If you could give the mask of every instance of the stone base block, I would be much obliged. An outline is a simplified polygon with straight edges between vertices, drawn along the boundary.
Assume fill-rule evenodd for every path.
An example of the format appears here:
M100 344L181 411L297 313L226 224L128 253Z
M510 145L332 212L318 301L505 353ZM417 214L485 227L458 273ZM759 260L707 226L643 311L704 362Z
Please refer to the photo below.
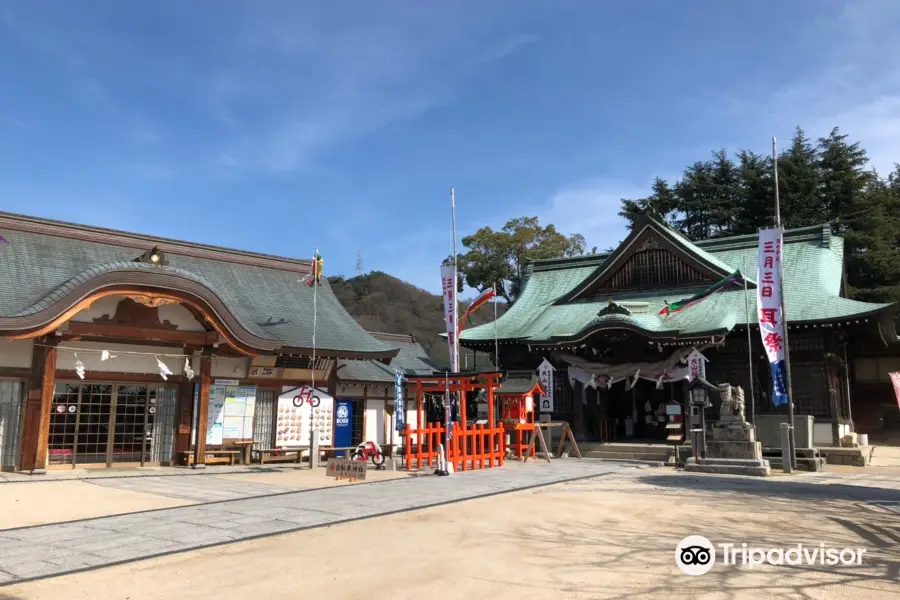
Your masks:
M756 476L771 476L771 468L768 460L761 459L757 460L751 460L716 458L701 459L697 460L692 457L686 461L685 468L686 471L718 474L726 474Z
M708 455L712 457L731 459L762 460L762 447L760 442L740 441L707 441L707 447Z
M720 423L713 424L711 439L718 441L731 441L756 442L756 431L751 424L743 423Z

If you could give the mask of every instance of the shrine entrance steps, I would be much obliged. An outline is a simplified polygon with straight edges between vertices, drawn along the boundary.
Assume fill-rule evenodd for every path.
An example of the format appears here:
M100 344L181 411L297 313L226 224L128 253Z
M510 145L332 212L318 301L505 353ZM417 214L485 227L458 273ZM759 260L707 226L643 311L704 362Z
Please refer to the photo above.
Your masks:
M673 446L662 443L645 443L635 442L631 443L619 442L608 443L590 442L580 442L579 446L584 457L609 460L643 461L667 463L674 457Z

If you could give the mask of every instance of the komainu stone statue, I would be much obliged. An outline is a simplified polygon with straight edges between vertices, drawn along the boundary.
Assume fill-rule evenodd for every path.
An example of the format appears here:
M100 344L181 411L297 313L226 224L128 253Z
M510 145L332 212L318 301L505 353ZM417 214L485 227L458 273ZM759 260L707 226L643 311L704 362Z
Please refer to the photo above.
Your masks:
M762 444L756 440L756 431L754 426L746 421L744 412L745 402L743 389L724 383L717 386L721 401L719 420L713 423L711 429L711 438L706 441L707 456L698 458L690 457L685 464L685 470L690 471L717 473L725 473L766 476L771 474L770 462L762 457Z
M717 385L721 401L720 416L720 421L727 422L746 423L744 393L742 387L734 387L727 383Z

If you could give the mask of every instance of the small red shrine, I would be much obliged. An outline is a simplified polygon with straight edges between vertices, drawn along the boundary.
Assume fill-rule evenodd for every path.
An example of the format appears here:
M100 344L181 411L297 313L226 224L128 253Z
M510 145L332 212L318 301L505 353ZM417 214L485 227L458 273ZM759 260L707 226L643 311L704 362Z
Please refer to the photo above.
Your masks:
M508 435L515 435L515 439L508 446L520 460L530 444L530 439L534 434L536 397L545 393L535 372L526 370L518 371L513 370L506 373L500 386L496 391L496 395L500 398L502 424ZM531 432L526 442L524 438L524 432ZM535 452L532 446L532 457Z

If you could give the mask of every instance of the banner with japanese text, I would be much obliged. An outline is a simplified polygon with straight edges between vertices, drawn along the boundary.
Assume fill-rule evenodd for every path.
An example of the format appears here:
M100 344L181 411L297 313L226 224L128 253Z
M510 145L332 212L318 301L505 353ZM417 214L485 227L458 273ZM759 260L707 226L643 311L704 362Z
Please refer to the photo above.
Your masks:
M395 386L394 409L395 431L404 431L406 414L404 388L403 383L404 379L402 370L395 369Z
M442 290L444 305L446 330L449 347L449 352L451 367L451 371L455 373L459 372L459 360L456 351L455 337L457 334L457 326L455 316L455 310L457 299L457 284L455 276L455 268L451 265L441 265Z
M759 237L757 283L757 310L762 342L769 360L773 384L772 401L775 406L780 406L788 402L786 378L785 351L784 347L785 319L782 313L782 244L783 230L778 228L760 230Z
M900 408L900 372L890 372L889 376L892 382L893 387L898 404L898 408Z

